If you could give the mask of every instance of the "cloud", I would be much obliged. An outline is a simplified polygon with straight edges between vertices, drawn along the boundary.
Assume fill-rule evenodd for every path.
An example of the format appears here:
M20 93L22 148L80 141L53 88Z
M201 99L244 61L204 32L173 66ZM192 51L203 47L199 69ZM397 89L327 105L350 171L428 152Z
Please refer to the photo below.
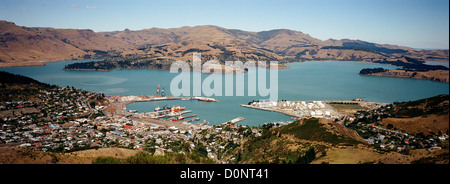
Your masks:
M86 9L96 9L96 7L94 6L90 7L92 6L85 6Z
M71 7L78 8L80 6L76 4L70 4L69 6Z

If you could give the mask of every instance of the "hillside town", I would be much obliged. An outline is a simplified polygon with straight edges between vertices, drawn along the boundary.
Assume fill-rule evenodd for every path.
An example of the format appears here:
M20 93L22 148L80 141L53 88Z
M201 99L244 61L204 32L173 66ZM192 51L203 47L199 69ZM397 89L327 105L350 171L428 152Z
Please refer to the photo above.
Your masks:
M126 148L145 151L159 155L172 152L179 153L196 152L219 163L232 163L235 159L231 150L243 144L248 138L261 136L264 131L262 127L253 127L235 124L241 119L233 120L219 125L209 126L207 122L193 124L185 121L173 122L169 120L149 118L139 113L126 112L126 104L130 103L138 97L126 97L114 98L95 93L69 87L54 87L41 89L27 100L1 102L0 107L0 146L21 147L37 150L55 152L70 152L88 149L111 147ZM381 150L405 153L412 149L426 149L430 151L442 149L442 141L448 140L448 134L422 136L409 134L403 131L381 126L375 122L381 119L390 116L389 111L391 104L366 111L359 111L353 114L341 115L325 102L316 101L308 102L301 101L297 102L281 101L276 103L262 102L252 102L247 107L279 111L288 114L296 114L298 120L307 115L313 117L320 115L336 120L335 122L356 130L361 137L370 145ZM275 124L280 127L286 124ZM324 114L316 113L323 110ZM286 112L292 108L293 112Z
M394 107L391 105L387 105L370 111L359 111L351 116L346 116L349 118L345 121L338 121L342 124L357 131L360 136L369 144L380 150L390 150L407 153L408 150L417 149L426 149L430 151L438 150L442 149L442 141L448 140L449 136L445 133L440 132L436 134L432 134L426 135L422 133L414 134L409 134L405 131L394 128L392 125L382 126L378 122L384 118L391 117L390 110Z
M134 113L128 113L122 116L116 114L107 116L101 112L108 107L100 105L105 99L102 95L68 87L62 88L57 87L47 90L39 90L36 100L3 102L1 108L0 146L12 146L23 147L35 150L58 152L70 152L88 149L108 147L120 147L146 151L158 154L169 152L185 153L196 149L204 152L204 156L220 162L226 162L218 160L226 155L226 148L239 146L245 137L260 135L259 127L251 127L232 124L226 124L213 126L203 125L190 126L185 122L177 123L181 126L169 126L162 124L155 124L144 121L140 122L141 119L132 117Z

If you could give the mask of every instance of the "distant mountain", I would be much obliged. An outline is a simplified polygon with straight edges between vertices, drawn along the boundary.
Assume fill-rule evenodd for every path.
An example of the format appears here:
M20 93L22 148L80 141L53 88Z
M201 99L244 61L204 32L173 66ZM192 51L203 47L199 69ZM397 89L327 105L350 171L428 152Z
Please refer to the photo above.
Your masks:
M41 28L30 28L17 26L13 23L10 22L0 21L0 65L9 66L13 66L34 65L41 64L41 62L74 59L79 59L91 54L95 54L94 51L101 52L105 51L112 52L122 52L131 48L127 44L120 40L113 38L109 38L101 34L96 33L91 30L63 29Z
M0 66L14 66L37 65L43 62L71 59L101 59L109 57L140 55L150 58L181 60L192 60L192 52L202 52L202 60L208 61L213 59L221 61L232 60L258 60L265 61L276 60L284 62L312 60L334 60L371 61L398 61L406 56L421 60L449 60L448 50L422 50L392 45L385 45L356 40L343 39L339 40L330 39L323 41L302 32L284 29L256 32L251 32L234 29L228 29L211 25L165 29L155 28L133 31L126 29L122 31L106 32L95 32L91 30L40 28L30 28L16 25L12 22L0 21Z

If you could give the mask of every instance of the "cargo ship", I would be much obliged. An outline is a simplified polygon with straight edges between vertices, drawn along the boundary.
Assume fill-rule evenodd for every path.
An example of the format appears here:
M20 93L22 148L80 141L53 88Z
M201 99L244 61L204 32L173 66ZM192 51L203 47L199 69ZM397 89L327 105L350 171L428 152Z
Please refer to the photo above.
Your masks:
M177 112L177 111L181 111L185 109L185 107L181 107L179 106L175 107L175 106L171 108L170 111Z

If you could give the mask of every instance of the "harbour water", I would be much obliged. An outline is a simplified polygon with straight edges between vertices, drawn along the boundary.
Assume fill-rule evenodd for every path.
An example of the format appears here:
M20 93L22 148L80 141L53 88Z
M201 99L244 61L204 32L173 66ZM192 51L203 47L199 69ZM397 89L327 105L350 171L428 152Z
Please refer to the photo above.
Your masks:
M368 101L382 102L386 103L415 100L449 93L449 84L424 80L401 78L366 76L360 76L359 71L364 68L382 67L388 69L395 69L395 66L368 63L333 61L323 61L319 62L303 62L287 64L292 68L278 70L278 100L350 100L356 98L363 98ZM63 86L68 86L110 95L155 95L158 84L166 90L166 95L170 96L170 84L173 78L179 74L161 70L138 69L130 70L121 69L107 72L103 71L68 71L62 70L66 64L83 61L64 61L48 63L44 66L0 68L0 70L33 78L42 82ZM132 103L126 108L144 112L153 111L155 107L172 106L183 106L197 114L201 121L206 120L214 124L220 124L237 117L244 117L245 119L237 124L256 126L267 122L282 121L289 121L290 117L283 114L240 107L238 104L246 104L251 100L269 99L264 96L247 96L247 87L245 87L245 96L211 96L220 102L207 102L178 100ZM201 74L203 79L210 75L217 74ZM243 75L246 81L248 74L235 74ZM226 88L222 88L223 95ZM187 77L192 77L191 73Z

